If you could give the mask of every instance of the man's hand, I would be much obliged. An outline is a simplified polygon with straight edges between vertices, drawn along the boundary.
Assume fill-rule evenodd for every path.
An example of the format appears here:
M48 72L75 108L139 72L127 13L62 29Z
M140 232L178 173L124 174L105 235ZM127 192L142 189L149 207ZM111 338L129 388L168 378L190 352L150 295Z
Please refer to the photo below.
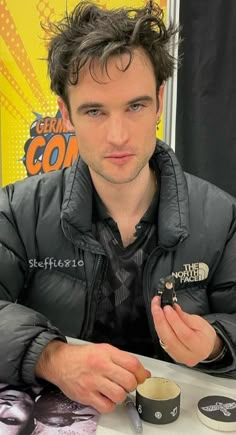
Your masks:
M184 312L178 304L174 304L174 307L166 306L162 309L160 306L160 296L155 296L152 301L151 308L156 331L160 340L164 343L166 352L177 362L192 367L207 358L211 359L219 354L223 347L223 343L213 327L204 319L197 315L191 315Z
M88 405L92 406L100 412L105 413L113 411L117 403L123 401L126 397L128 392L135 390L138 384L142 383L151 375L149 371L144 368L140 362L135 356L120 350L110 345L105 344L72 345L56 341L54 341L48 344L40 356L36 366L36 376L44 379L58 386L64 394L72 400Z

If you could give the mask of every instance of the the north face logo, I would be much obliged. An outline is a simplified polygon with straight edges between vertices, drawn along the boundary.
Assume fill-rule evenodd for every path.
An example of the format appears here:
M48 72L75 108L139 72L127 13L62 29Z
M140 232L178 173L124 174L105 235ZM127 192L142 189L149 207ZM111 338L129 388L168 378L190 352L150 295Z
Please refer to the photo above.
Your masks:
M203 281L203 280L207 279L209 272L209 268L207 264L199 262L201 263L198 263L184 264L184 270L177 272L173 272L172 274L176 279L180 279L180 283L189 282Z

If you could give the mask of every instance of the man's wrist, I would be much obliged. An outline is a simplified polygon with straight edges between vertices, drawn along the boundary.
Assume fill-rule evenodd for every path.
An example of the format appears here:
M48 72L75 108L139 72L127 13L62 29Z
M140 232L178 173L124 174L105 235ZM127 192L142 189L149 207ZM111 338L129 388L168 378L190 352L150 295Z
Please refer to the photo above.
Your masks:
M209 355L207 359L213 359L217 358L217 356L221 353L223 348L224 348L224 343L221 337L217 334L216 333L216 337L214 346L212 351L210 355Z
M35 374L37 378L40 378L57 385L57 380L59 376L58 373L58 368L55 362L58 356L61 352L68 344L58 340L54 340L47 344L47 345L41 353L36 364L35 369Z
M210 363L219 361L223 359L227 351L227 349L223 341L219 335L217 333L214 347L212 352L211 353L205 360L201 361L201 363Z
M213 363L221 361L225 356L227 352L227 348L226 345L224 345L221 351L218 355L213 358L209 359L209 358L201 362L206 363Z

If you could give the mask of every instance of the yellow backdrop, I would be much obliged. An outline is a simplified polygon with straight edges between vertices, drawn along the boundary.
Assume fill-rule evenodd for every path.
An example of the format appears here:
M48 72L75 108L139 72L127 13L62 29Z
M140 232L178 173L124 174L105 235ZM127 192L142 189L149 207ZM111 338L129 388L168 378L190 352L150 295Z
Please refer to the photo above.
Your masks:
M0 0L0 101L0 125L2 186L30 175L57 169L70 165L78 153L78 145L74 136L65 131L58 112L56 96L49 90L49 81L47 77L47 65L45 59L47 55L43 31L40 24L49 21L59 20L67 9L72 10L79 0L24 0L23 2L14 0ZM145 4L147 0L96 0L96 3L105 8L110 8L124 6L139 7ZM165 11L167 0L160 0L159 4ZM162 122L157 136L162 137Z

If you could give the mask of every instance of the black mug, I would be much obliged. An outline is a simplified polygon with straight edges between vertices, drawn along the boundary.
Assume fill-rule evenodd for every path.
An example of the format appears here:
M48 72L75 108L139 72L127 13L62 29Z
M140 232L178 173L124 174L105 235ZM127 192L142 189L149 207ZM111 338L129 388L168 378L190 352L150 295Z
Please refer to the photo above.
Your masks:
M136 407L141 419L150 423L157 424L165 424L173 422L179 417L180 411L180 401L181 391L179 386L171 380L159 377L151 377L137 387L136 394Z

